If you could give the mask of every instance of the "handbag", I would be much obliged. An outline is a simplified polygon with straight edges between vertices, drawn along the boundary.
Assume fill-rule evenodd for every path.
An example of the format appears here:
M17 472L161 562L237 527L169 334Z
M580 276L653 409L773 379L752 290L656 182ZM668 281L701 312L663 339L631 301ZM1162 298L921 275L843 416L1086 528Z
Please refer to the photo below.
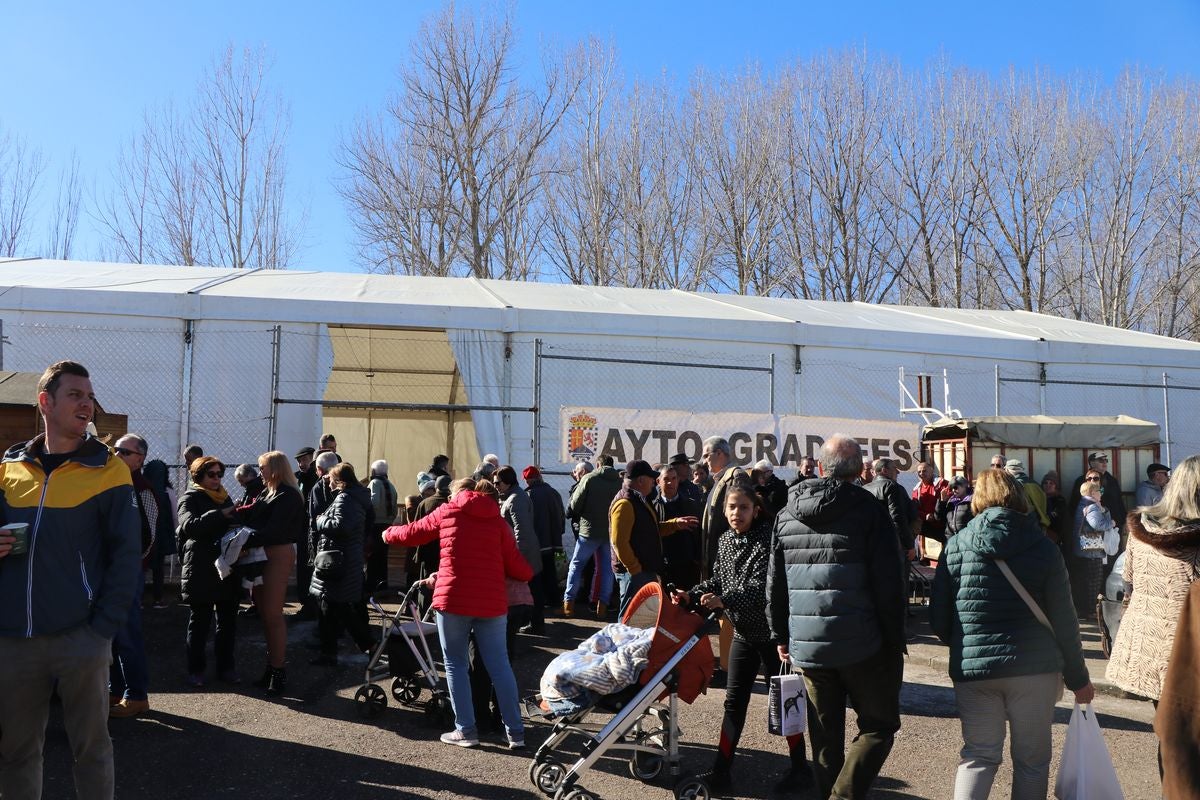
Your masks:
M802 675L790 672L785 662L780 668L780 673L769 680L768 731L772 735L790 736L804 733L807 729L807 690Z
M1104 538L1101 532L1091 527L1085 518L1081 522L1077 531L1078 548L1080 552L1087 552L1102 551L1105 549Z
M313 566L314 572L321 580L328 580L340 576L344 566L344 553L340 550L323 550L318 552L314 558Z
M1093 710L1090 704L1083 709L1079 704L1075 704L1064 742L1063 754L1054 789L1054 796L1060 800L1124 800L1124 795L1115 771L1112 760Z

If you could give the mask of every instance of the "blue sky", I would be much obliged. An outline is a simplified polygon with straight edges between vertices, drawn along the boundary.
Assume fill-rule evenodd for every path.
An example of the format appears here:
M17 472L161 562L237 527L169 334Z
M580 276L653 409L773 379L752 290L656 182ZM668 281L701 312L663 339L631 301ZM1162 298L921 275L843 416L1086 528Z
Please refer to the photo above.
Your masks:
M55 168L77 152L87 184L102 192L121 144L136 130L143 108L166 101L188 102L202 71L225 46L265 46L275 58L271 81L291 106L289 156L292 196L309 210L300 266L312 269L357 271L352 233L344 205L332 185L339 173L333 159L342 134L359 115L379 109L394 87L397 71L422 20L442 6L429 0L364 3L269 2L262 0L187 2L0 2L0 24L5 44L0 53L0 126L41 149ZM782 60L849 46L866 46L915 67L944 52L955 63L993 72L1037 66L1110 78L1129 62L1162 71L1169 77L1200 76L1200 1L1170 0L1068 2L1015 0L1003 4L842 0L830 3L700 2L521 0L512 5L522 56L535 60L541 42L571 43L591 33L616 46L626 77L657 75L664 70L684 82L698 66L720 71L756 60L769 68ZM95 240L90 219L81 221L79 258L93 254ZM45 206L53 193L48 185L41 198ZM459 8L472 9L480 3L460 1Z

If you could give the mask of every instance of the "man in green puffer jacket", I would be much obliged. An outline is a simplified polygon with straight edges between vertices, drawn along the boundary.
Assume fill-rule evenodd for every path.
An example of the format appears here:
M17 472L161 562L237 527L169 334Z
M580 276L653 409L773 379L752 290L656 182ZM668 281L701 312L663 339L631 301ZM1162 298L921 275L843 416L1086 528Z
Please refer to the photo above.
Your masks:
M1001 470L989 469L980 475L972 503L977 515L961 532L948 540L935 576L930 611L932 629L950 648L950 673L954 682L964 741L956 782L956 797L986 798L1002 757L1006 725L1011 726L1015 797L1046 797L1051 751L1051 723L1062 680L1075 692L1076 702L1088 703L1094 694L1083 657L1066 568L1056 545L1044 535L1037 519L1031 516L1022 485ZM1004 562L1050 626L1046 626L998 565Z
M597 616L604 618L611 596L613 581L609 532L609 508L622 486L622 478L614 467L612 456L601 455L597 459L598 468L583 477L572 492L569 503L569 510L572 517L579 520L579 532L568 570L563 606L564 616L571 617L574 613L574 602L582 581L583 568L591 558L596 557L597 605Z

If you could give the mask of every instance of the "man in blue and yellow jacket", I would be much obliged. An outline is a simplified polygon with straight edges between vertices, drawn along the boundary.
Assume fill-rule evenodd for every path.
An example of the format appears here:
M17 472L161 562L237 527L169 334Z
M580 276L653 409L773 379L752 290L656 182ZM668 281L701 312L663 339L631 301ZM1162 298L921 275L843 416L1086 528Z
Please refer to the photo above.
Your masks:
M42 783L42 753L49 702L56 685L63 704L65 724L74 755L73 773L78 798L109 800L113 797L113 755L108 730L108 679L112 638L128 614L140 568L140 523L129 470L102 442L86 434L95 403L88 371L76 362L63 361L48 367L39 382L38 402L46 433L9 449L0 461L0 510L4 524L25 523L25 531L0 530L0 658L5 680L0 699L0 797L40 798Z

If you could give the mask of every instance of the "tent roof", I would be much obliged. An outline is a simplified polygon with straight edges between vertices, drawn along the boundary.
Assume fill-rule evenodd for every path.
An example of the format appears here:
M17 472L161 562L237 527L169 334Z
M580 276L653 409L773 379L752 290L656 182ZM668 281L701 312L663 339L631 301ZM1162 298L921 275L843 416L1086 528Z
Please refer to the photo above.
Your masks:
M375 275L294 270L282 271L139 265L33 259L0 259L0 306L17 309L200 319L299 321L351 325L422 328L476 328L528 333L578 332L673 338L720 337L727 340L930 353L1028 361L1195 366L1200 344L1040 314L1018 311L979 311L729 295L709 293L472 279Z
M943 420L924 428L924 439L958 438L969 432L974 440L1014 446L1048 448L1073 448L1080 449L1147 446L1159 443L1159 428L1157 424L1124 415L1110 416L1059 416L1034 415L1030 416L994 416L955 420Z

